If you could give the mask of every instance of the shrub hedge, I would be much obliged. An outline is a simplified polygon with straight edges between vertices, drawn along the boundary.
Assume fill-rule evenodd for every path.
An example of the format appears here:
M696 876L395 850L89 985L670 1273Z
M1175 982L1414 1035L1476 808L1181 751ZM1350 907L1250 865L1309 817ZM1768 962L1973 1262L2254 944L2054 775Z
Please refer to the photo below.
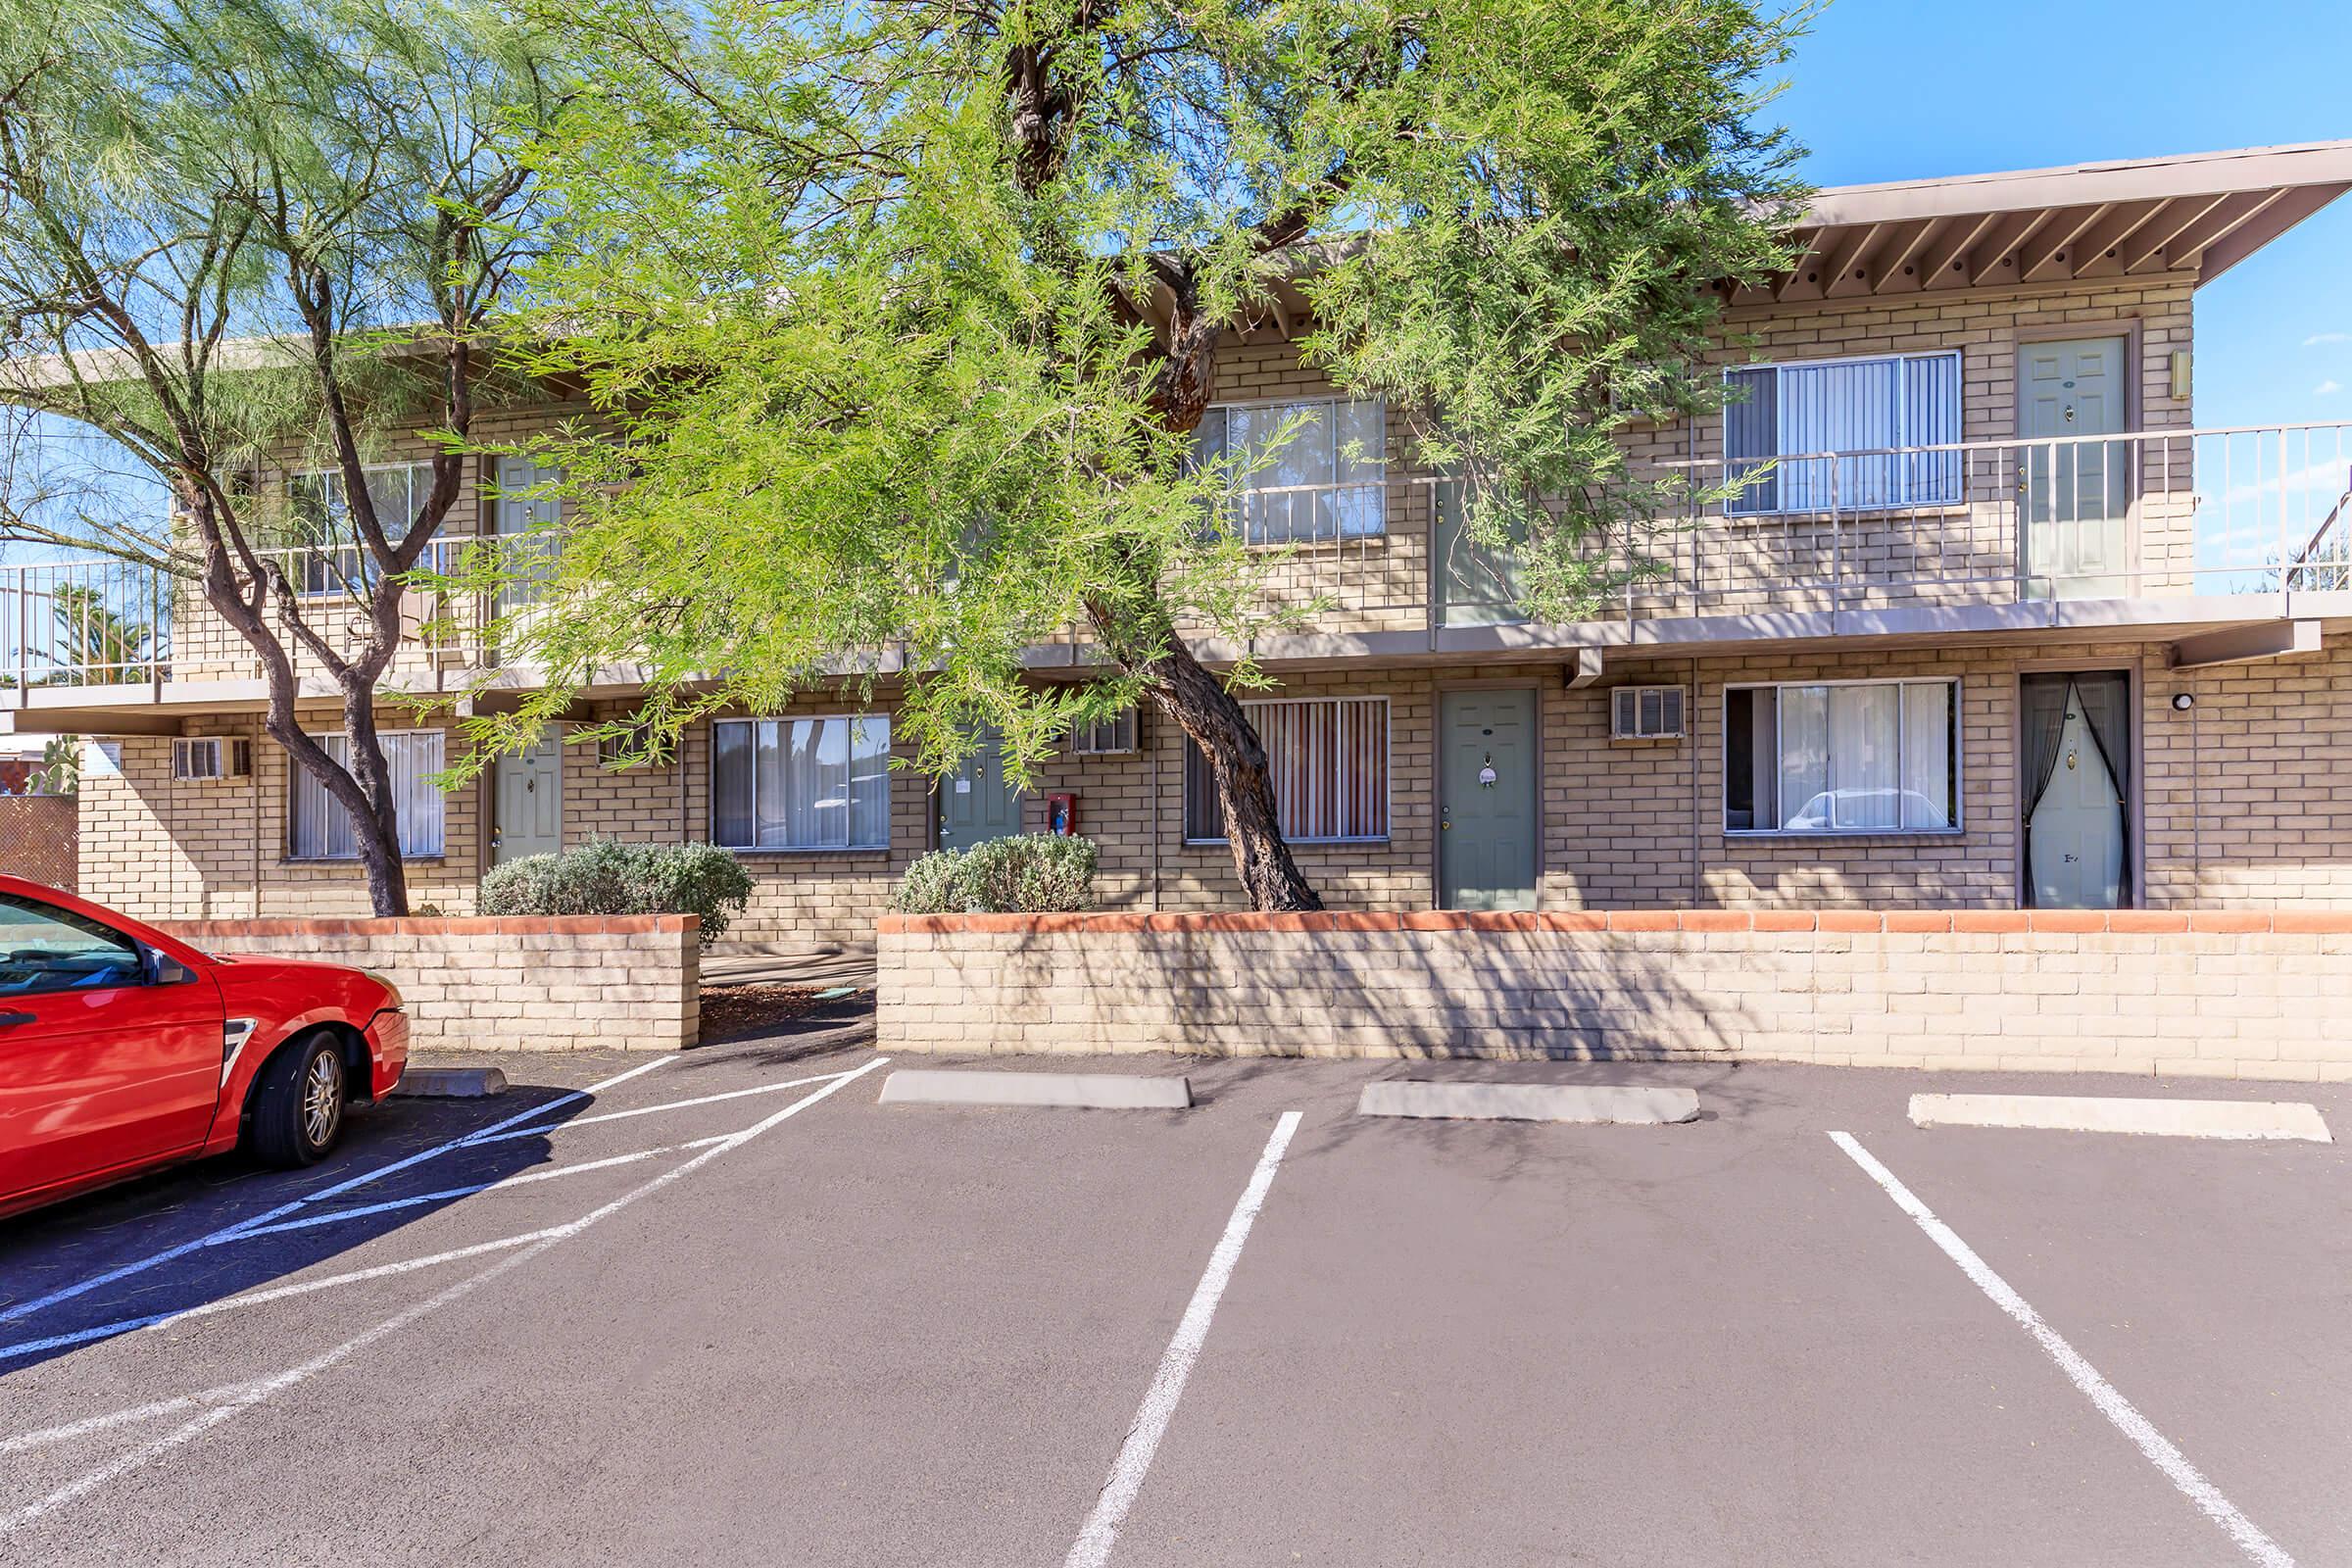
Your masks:
M495 866L481 878L477 905L484 915L693 913L701 917L701 938L705 946L717 939L747 905L753 888L749 874L731 852L710 844L641 844L599 838L561 854L526 857Z

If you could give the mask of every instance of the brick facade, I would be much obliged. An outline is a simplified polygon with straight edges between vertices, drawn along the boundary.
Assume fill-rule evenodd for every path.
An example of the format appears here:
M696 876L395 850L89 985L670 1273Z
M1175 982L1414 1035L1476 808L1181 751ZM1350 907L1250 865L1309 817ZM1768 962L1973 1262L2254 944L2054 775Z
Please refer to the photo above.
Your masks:
M2145 912L1596 911L1592 913L892 917L881 925L877 1046L886 1053L1195 1052L1227 1054L1766 1060L1921 1068L2096 1071L2310 1081L2352 1079L2352 1038L2336 1025L2338 1004L2352 1004L2352 914L2174 914Z
M1601 685L1568 690L1557 652L1478 662L1428 653L1343 654L1273 666L1284 696L1382 696L1391 704L1390 830L1385 842L1297 846L1300 866L1334 908L1425 909L1437 900L1436 747L1440 695L1452 684L1517 684L1537 691L1542 725L1540 906L1547 909L1760 908L1904 905L1997 909L2021 901L2018 680L2029 669L2070 666L2129 670L2138 693L2133 901L2149 907L2303 907L2352 901L2352 807L2338 807L2338 781L2352 774L2352 670L2333 625L2325 654L2176 674L2159 641L2053 633L1770 642L1670 658L1636 646L1611 650ZM1950 676L1961 681L1961 831L1933 837L1735 838L1723 828L1724 690L1731 682ZM2172 396L2169 356L2189 345L2191 283L2166 276L1740 307L1727 316L1722 365L1955 349L1962 354L1963 436L1995 442L2015 435L2019 346L2051 335L2122 335L2129 345L2135 428L2185 429L2191 409ZM84 892L147 916L328 915L366 912L357 866L301 863L285 857L286 759L261 740L251 780L173 784L167 737L119 740L120 771L84 777L79 866ZM1185 842L1182 737L1147 711L1135 755L1054 760L1032 781L1024 825L1043 828L1046 794L1075 792L1082 831L1101 845L1101 893L1109 907L1169 911L1231 908L1243 902L1224 847ZM1785 575L1827 548L1873 561L1918 604L1946 598L1952 572L2014 575L2016 556L1965 510L1941 518L1850 517L1837 527L1717 519L1687 546L1722 579L1712 611L1753 610L1739 585L1763 571ZM1317 632L1394 638L1427 629L1433 493L1392 410L1383 536L1298 550L1274 568L1266 592L1278 602L1329 596ZM888 850L746 854L758 892L735 937L803 947L861 937L906 865L935 843L935 799L927 780L905 768L893 776ZM666 765L604 769L588 741L563 749L564 837L685 841L710 836L710 728L702 723ZM464 913L490 854L494 790L486 779L448 798L445 855L410 865L413 903ZM1329 392L1274 330L1238 333L1219 357L1217 397L1230 402ZM1682 684L1690 694L1689 738L1633 744L1607 739L1608 693L1620 682ZM2157 586L2183 586L2188 547L2180 486L2141 478L2134 517ZM1721 423L1638 428L1628 439L1637 465L1721 459ZM476 474L452 520L458 533L494 526ZM185 732L260 735L254 714L184 720ZM431 687L444 651L404 653L403 678ZM545 413L505 410L491 420L492 438L518 435ZM810 694L784 716L847 711L843 702ZM590 720L626 713L626 701L606 699L580 710ZM198 616L178 630L184 650L208 648Z

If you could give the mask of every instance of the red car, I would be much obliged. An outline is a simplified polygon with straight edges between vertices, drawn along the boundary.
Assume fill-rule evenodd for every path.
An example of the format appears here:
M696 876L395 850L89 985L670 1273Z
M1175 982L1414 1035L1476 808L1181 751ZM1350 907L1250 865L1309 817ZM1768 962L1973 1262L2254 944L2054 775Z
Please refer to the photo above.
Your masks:
M271 958L217 956L83 899L21 879L0 875L0 1215L166 1165L242 1147L265 1163L291 1168L320 1159L339 1137L348 1104L377 1101L397 1083L407 1063L408 1032L401 995L388 980L354 968Z

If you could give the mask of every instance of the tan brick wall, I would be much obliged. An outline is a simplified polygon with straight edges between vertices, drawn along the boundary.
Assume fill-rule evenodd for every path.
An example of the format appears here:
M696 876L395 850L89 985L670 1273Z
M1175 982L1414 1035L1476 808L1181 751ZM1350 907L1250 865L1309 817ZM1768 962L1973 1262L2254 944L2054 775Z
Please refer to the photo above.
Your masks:
M1334 909L1425 908L1435 902L1433 772L1440 695L1450 685L1520 684L1537 691L1542 724L1542 906L1546 908L1937 906L2003 909L2019 903L2018 691L2026 671L2058 667L2125 669L2135 674L2144 874L2137 902L2152 907L2325 906L2352 899L2352 627L2334 627L2326 653L2200 671L2167 670L2158 645L2084 642L1739 654L1613 665L1604 683L1571 692L1557 664L1367 666L1344 675L1293 676L1282 696L1384 695L1391 707L1391 831L1387 843L1296 847L1301 868ZM1724 688L1743 681L1951 676L1960 680L1962 832L1936 836L1739 838L1722 828ZM264 740L256 779L216 784L172 784L168 740L124 740L122 777L84 780L81 871L90 896L145 915L249 914L263 914L366 912L359 868L284 862L284 756ZM1174 911L1236 908L1244 904L1225 846L1184 842L1182 733L1147 710L1136 756L1057 759L1042 767L1024 806L1027 829L1043 831L1048 793L1076 792L1081 830L1101 847L1100 894L1106 908ZM906 767L895 774L889 851L745 855L758 891L732 937L803 947L863 939L906 866L935 843L935 800L927 779ZM598 834L675 843L710 837L708 724L689 732L676 764L612 770L598 768L592 743L564 748L565 842ZM448 856L410 866L416 903L468 910L479 867L486 781L448 800ZM1618 682L1683 684L1691 691L1688 739L1626 744L1607 739L1609 693ZM810 696L788 713L845 712L844 702ZM2187 714L2170 706L2179 691L2196 698Z
M677 1050L696 1044L699 1033L699 922L691 916L200 921L166 922L164 928L208 952L316 960L366 968L388 976L403 993L414 1050L532 1051L586 1049Z
M287 800L291 760L249 715L190 722L190 733L245 736L253 741L254 771L249 778L199 782L172 780L171 738L135 736L104 743L120 753L120 769L82 768L79 864L82 894L142 918L368 914L371 912L363 872L356 861L300 861L288 857ZM411 908L469 913L482 865L482 803L487 785L475 783L444 798L444 855L407 861ZM318 707L302 712L306 729L324 734L340 728L337 710ZM376 716L384 729L435 728L433 721L387 710ZM462 737L448 732L444 755L455 761Z
M1913 914L1700 911L1683 914L991 917L885 921L880 937L878 1047L886 1052L1024 1053L1193 1052L1231 1054L1776 1060L1918 1068L2098 1071L2312 1081L2352 1079L2352 1038L2336 1022L2352 999L2352 914Z

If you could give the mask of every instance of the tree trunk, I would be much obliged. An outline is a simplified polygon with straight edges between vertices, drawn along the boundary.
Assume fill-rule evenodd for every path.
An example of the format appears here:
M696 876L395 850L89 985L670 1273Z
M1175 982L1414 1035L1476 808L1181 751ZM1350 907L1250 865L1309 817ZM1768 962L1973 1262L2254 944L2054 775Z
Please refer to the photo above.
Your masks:
M1299 870L1279 828L1276 802L1265 749L1240 705L1178 640L1170 639L1169 652L1130 667L1145 678L1157 704L1201 750L1216 787L1231 854L1251 908L1260 911L1319 910L1323 903Z
M265 731L348 812L354 825L355 846L368 885L372 914L381 917L400 917L409 913L404 866L399 848L396 817L380 748L369 717L365 748L346 727L356 764L350 770L339 764L295 721L291 701L279 702L273 691L271 708L265 720ZM380 786L381 811L356 774L366 765L356 761L363 751L370 758Z
M355 813L355 841L368 883L373 912L380 917L404 916L409 912L404 864L399 845L396 801L374 720L371 686L346 692L344 727L350 754L350 770L366 797L369 809L366 814Z

